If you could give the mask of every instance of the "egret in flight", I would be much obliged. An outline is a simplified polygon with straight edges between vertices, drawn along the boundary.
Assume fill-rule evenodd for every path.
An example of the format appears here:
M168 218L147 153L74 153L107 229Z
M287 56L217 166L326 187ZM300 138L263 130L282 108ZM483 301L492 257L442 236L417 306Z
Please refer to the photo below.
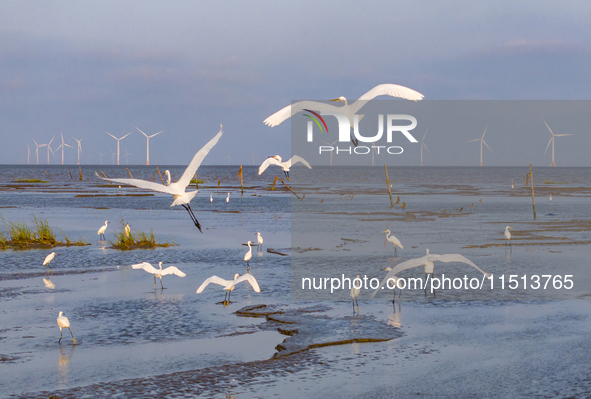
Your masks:
M438 261L446 263L455 262L467 264L475 268L482 273L487 279L492 279L492 274L486 272L471 261L465 257L459 254L445 254L441 255L435 254L429 254L429 250L427 248L425 256L405 261L398 264L387 274L378 287L369 297L373 298L381 288L387 283L389 279L394 277L399 273L404 270L416 267L423 266L425 274L433 276L434 270L434 262Z
M354 115L369 101L378 96L385 95L416 101L422 100L424 96L416 91L406 87L394 84L380 84L363 95L356 101L349 104L346 98L342 96L329 101L344 103L344 105L340 107L320 102L312 101L301 101L287 106L265 119L264 123L269 126L273 127L278 125L292 116L302 111L313 110L330 113L337 112L346 116L350 123L352 129L354 125Z
M131 265L132 269L142 269L147 272L154 275L154 283L156 289L156 277L160 278L161 284L162 289L164 289L162 282L162 276L167 275L173 274L180 277L184 277L187 275L178 269L178 268L174 266L170 266L162 270L162 263L164 262L159 262L159 269L154 268L150 263L146 262L141 262L143 263Z
M223 133L222 125L220 131L200 150L196 153L192 160L183 173L180 179L172 184L170 172L166 169L165 173L167 176L168 184L164 185L149 181L137 179L108 179L102 178L95 172L96 176L103 180L111 181L116 183L125 184L141 188L164 193L170 194L174 197L171 206L182 205L187 211L196 227L202 232L201 226L197 220L190 206L190 202L199 191L185 191L191 180L194 175L206 156L217 143Z
M102 235L103 240L107 240L106 239L104 234L106 230L109 223L108 221L105 221L105 224L98 229L97 235L99 236L99 240L100 239Z
M512 249L511 242L511 234L509 230L509 229L513 229L512 227L508 226L506 226L506 228L504 232L505 242L505 249L506 247L508 242L511 249Z
M248 252L244 255L244 261L247 262L247 270L250 270L249 260L250 261L252 257L252 250L251 246L252 242L248 240L247 244L249 248Z
M401 247L399 248L403 249L403 247L400 241L395 236L391 235L391 231L389 229L382 232L383 233L387 233L386 236L386 240L390 242L394 245L395 251L395 256L397 256L397 247Z
M73 334L70 327L70 323L68 319L65 315L63 311L60 311L58 315L57 322L58 326L60 330L60 338L57 344L61 343L62 335L62 328L68 328L72 336L74 346L75 344L76 346L77 342L73 336Z
M237 284L243 281L247 281L251 285L255 292L260 293L260 288L256 279L249 273L247 273L242 276L236 273L233 280L226 280L214 275L205 280L202 284L197 290L196 293L199 294L211 283L217 284L223 287L226 292L224 300L224 304L230 303L230 299L231 293L234 289Z
M52 270L52 269L49 265L50 262L52 261L56 254L57 253L53 252L51 253L45 257L45 258L42 265L46 266L46 269Z
M257 238L257 242L259 250L262 250L263 242L263 238L260 233L261 232L257 232L256 234Z
M300 162L310 169L312 168L308 162L300 156L296 155L292 156L288 161L282 162L282 158L278 155L268 157L260 166L258 174L261 175L269 166L274 165L281 167L284 173L289 181L289 174L291 166L299 162Z

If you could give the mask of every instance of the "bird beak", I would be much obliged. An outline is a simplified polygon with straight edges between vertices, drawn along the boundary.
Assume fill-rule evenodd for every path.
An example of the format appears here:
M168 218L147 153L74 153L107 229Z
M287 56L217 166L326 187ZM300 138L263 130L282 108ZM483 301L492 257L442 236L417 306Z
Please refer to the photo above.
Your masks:
M335 99L328 100L333 102L340 101L340 99L339 98L335 98Z
M388 231L384 231L381 233L386 233Z
M510 229L514 229L512 227L508 227Z

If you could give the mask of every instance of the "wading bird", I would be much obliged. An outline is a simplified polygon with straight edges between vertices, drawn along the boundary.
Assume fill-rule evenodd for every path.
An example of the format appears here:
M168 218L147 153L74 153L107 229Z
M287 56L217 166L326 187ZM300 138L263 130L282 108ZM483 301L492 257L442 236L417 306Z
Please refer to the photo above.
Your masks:
M422 257L408 260L400 263L393 268L382 281L379 286L369 297L373 298L381 288L387 283L389 279L395 277L401 271L416 267L423 266L425 275L429 275L433 278L434 268L434 262L438 261L446 263L455 262L467 264L475 268L482 273L486 278L490 279L492 278L492 274L485 272L470 260L459 254L445 254L441 255L435 254L429 254L428 248L426 251L426 255ZM425 290L427 286L425 282Z
M252 242L248 240L247 244L249 248L248 252L244 255L244 261L247 262L247 270L250 270L249 260L250 261L252 257L252 250L251 246Z
M130 234L130 225L128 222L124 228L124 230L125 236L129 238Z
M162 270L162 263L164 262L159 262L159 269L154 268L150 263L146 262L141 263L132 265L132 269L142 269L147 272L154 275L154 284L156 289L156 277L160 278L161 284L162 289L164 289L162 282L162 276L169 275L173 274L180 277L184 277L187 275L178 269L178 268L174 266L170 266Z
M393 275L389 278L391 280L393 284L391 284L393 287L394 294L393 297L393 304L395 301L395 290L397 286L398 288L398 282L399 278L397 276ZM392 268L388 266L383 270L388 272L392 271ZM400 300L402 290L403 289L399 288L399 298Z
M51 270L53 269L49 266L50 263L54 258L56 254L57 253L53 252L51 253L45 257L45 258L42 265L46 266L46 270L47 268Z
M104 234L106 230L109 223L108 221L105 221L105 224L101 227L99 229L97 233L98 236L99 234L99 241L101 237L102 235L103 240L107 240L106 239Z
M414 101L422 100L424 96L420 93L406 87L394 84L380 84L361 96L358 100L349 104L346 98L342 96L329 101L338 102L342 102L343 106L335 106L326 103L313 101L301 101L287 106L265 119L264 122L267 126L274 127L296 114L303 111L313 110L332 114L337 113L344 114L348 119L352 129L354 126L354 116L367 102L378 96L384 95L401 98ZM354 144L357 141L351 138Z
M205 280L202 284L197 290L196 293L199 294L211 283L216 284L222 286L226 293L224 300L224 304L230 303L230 299L231 293L234 289L237 284L243 281L247 281L251 285L255 292L260 293L260 288L255 278L249 273L247 273L242 276L236 273L233 280L226 280L214 275Z
M68 319L65 315L63 311L60 311L58 315L57 322L58 326L60 330L60 339L58 340L58 344L61 343L62 335L62 328L68 328L71 334L73 341L73 345L77 344L77 342L73 336L73 334L70 327L70 323Z
M213 198L211 194L210 197L210 202L213 202Z
M227 193L227 196L225 200L227 204L228 202L229 204L230 197L230 193Z
M357 305L357 313L359 313L358 295L359 297L361 290L361 285L357 288L356 288L354 283L352 283L351 286L350 295L352 299L353 308L353 312L355 315L355 305ZM353 281L357 280L361 281L360 275L357 275L355 279Z
M257 238L258 249L261 250L262 250L263 242L263 238L260 233L261 232L257 232L256 234Z
M137 179L109 179L101 178L95 171L95 175L101 179L121 184L126 184L137 187L154 191L165 193L172 195L174 200L171 206L182 205L187 211L196 227L202 232L201 226L197 220L190 206L190 202L199 190L191 191L185 191L191 180L194 175L206 156L217 143L223 133L222 125L220 131L200 150L196 153L191 162L187 167L178 181L173 183L171 181L171 176L168 170L164 171L168 179L168 184L164 185L149 181Z
M505 249L506 247L508 242L511 249L512 249L511 242L511 234L509 230L509 229L513 229L512 227L508 226L506 226L506 228L504 232L505 242Z
M310 169L312 168L308 162L300 156L296 155L292 156L288 161L282 162L282 158L278 155L268 157L260 166L258 174L260 175L271 165L276 165L281 167L284 173L289 181L289 174L291 166L299 162L300 162Z
M403 249L403 247L401 243L395 236L391 235L391 231L389 229L382 232L383 233L387 233L386 238L386 240L390 242L394 245L395 251L395 256L397 256L397 247L401 247L399 248Z

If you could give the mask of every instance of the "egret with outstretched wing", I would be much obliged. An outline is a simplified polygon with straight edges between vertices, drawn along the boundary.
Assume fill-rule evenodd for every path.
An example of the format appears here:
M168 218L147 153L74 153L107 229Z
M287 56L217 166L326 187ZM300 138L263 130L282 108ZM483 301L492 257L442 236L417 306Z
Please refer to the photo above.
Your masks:
M289 174L291 166L299 162L303 164L310 169L312 168L308 162L300 156L296 155L292 156L288 161L282 162L282 158L278 155L268 157L260 166L258 174L261 175L269 166L274 165L281 167L284 173L289 181Z
M187 167L178 181L173 183L171 180L170 172L166 169L165 173L168 181L167 185L160 184L149 181L137 179L109 179L100 177L95 171L95 175L101 179L122 184L126 184L137 187L154 191L171 194L174 200L171 206L182 205L187 211L196 227L202 232L201 226L197 220L190 206L190 202L199 191L185 191L194 175L206 156L217 143L223 133L221 124L220 131L200 150L196 153L191 162Z
M224 302L225 304L230 302L230 296L236 285L241 282L246 281L251 285L255 292L260 293L260 288L256 279L249 272L241 276L236 273L233 280L226 280L214 275L205 280L195 293L200 294L210 283L217 284L223 287L222 289L226 291Z
M159 269L154 268L150 263L146 262L141 263L132 265L132 269L142 269L147 272L154 275L154 284L156 289L156 277L160 278L161 284L162 289L164 289L162 282L162 276L169 275L173 274L180 277L184 277L187 275L178 269L178 268L174 266L170 266L164 269L162 267L163 262L159 262Z

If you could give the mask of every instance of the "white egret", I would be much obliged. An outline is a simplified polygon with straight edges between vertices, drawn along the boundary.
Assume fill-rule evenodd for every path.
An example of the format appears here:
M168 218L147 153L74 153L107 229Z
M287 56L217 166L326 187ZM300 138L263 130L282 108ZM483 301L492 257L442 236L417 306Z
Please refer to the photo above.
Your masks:
M260 233L261 232L257 232L256 234L257 238L257 243L260 251L261 249L262 251L263 242L263 238Z
M162 263L164 262L159 262L159 269L154 268L150 263L146 262L141 263L132 265L132 269L142 269L147 272L154 275L154 284L156 289L156 277L160 278L161 284L162 289L164 289L162 282L162 276L173 274L180 277L184 277L187 275L178 269L178 268L174 266L170 266L162 270Z
M213 198L211 194L210 197L210 202L213 202Z
M397 256L397 247L401 247L399 248L403 249L403 247L400 241L395 236L391 235L391 231L388 229L382 232L383 233L387 233L386 236L386 240L390 242L394 245L395 251L395 256Z
M552 194L550 194L549 197L549 201L552 202Z
M393 304L395 301L395 290L397 286L398 288L398 282L399 278L397 276L393 275L388 278L392 281L393 291L394 291L393 300ZM384 269L384 270L389 272L393 269L389 266ZM403 289L399 288L399 298L400 300L402 290Z
M227 196L225 200L227 204L228 202L229 204L230 197L230 193L227 193Z
M385 95L416 101L422 100L424 96L416 91L406 87L394 84L380 84L361 96L358 100L348 105L347 99L342 96L329 101L337 101L345 104L340 107L320 102L312 101L301 101L287 106L265 119L264 123L269 126L273 127L278 125L295 114L309 109L323 112L332 113L337 112L346 116L350 123L351 129L354 125L354 115L369 101L378 96Z
M308 162L300 156L296 155L292 156L288 161L282 162L282 158L278 155L268 157L260 166L258 173L260 175L271 165L276 165L281 167L284 173L289 181L289 174L291 166L299 162L300 162L310 169L312 168Z
M353 307L353 311L355 314L355 304L357 304L357 313L359 313L358 296L360 295L362 282L361 281L360 275L357 275L356 277L351 284L350 297L351 295ZM357 280L360 282L359 287L355 287L355 283L353 283Z
M445 254L441 255L435 254L429 254L429 250L427 248L425 256L405 261L398 264L390 271L382 281L379 286L369 297L373 298L381 288L387 283L389 279L394 277L399 273L404 270L416 267L423 266L425 274L433 276L434 270L434 262L438 261L446 263L455 262L467 264L475 268L482 273L483 273L486 278L490 279L492 278L492 274L486 272L468 259L459 254Z
M507 240L509 243L509 245L512 250L511 241L511 234L509 230L509 229L513 229L512 227L508 226L506 226L506 228L504 232L505 242L505 248L507 245Z
M127 223L124 229L125 236L128 237L130 236L130 225L131 224Z
M260 293L260 288L255 278L249 273L247 273L242 276L236 273L233 280L226 280L214 275L205 280L202 284L197 290L196 293L199 294L211 283L221 285L226 292L226 295L224 299L224 303L229 303L231 294L237 284L243 281L247 281L251 285L255 292Z
M185 191L195 173L201 164L205 157L217 143L223 133L222 125L220 131L200 150L196 153L192 160L183 173L180 179L176 182L172 183L170 173L167 169L166 173L168 180L168 184L164 185L149 181L137 179L108 179L102 178L95 172L96 176L103 180L111 181L117 183L126 184L137 187L154 191L171 194L174 200L171 206L182 205L187 211L196 227L202 232L201 227L194 214L190 206L190 202L199 190L193 191Z
M58 315L57 322L58 326L60 330L60 338L58 342L59 343L61 343L62 335L62 328L68 328L72 336L73 342L73 344L77 344L77 342L73 336L73 334L70 327L70 323L68 319L65 315L63 311L60 311Z
M46 266L46 270L48 267L51 271L52 269L49 265L49 264L54 258L56 254L57 253L53 252L51 253L45 257L44 261L43 261L42 265Z
M248 252L244 255L244 261L247 262L247 270L250 270L249 260L250 261L252 257L252 250L251 246L252 242L248 240L247 244L249 248Z
M103 240L107 240L106 239L104 234L106 230L109 223L108 221L105 221L105 224L101 227L99 229L97 233L97 235L99 236L99 240L102 235Z

